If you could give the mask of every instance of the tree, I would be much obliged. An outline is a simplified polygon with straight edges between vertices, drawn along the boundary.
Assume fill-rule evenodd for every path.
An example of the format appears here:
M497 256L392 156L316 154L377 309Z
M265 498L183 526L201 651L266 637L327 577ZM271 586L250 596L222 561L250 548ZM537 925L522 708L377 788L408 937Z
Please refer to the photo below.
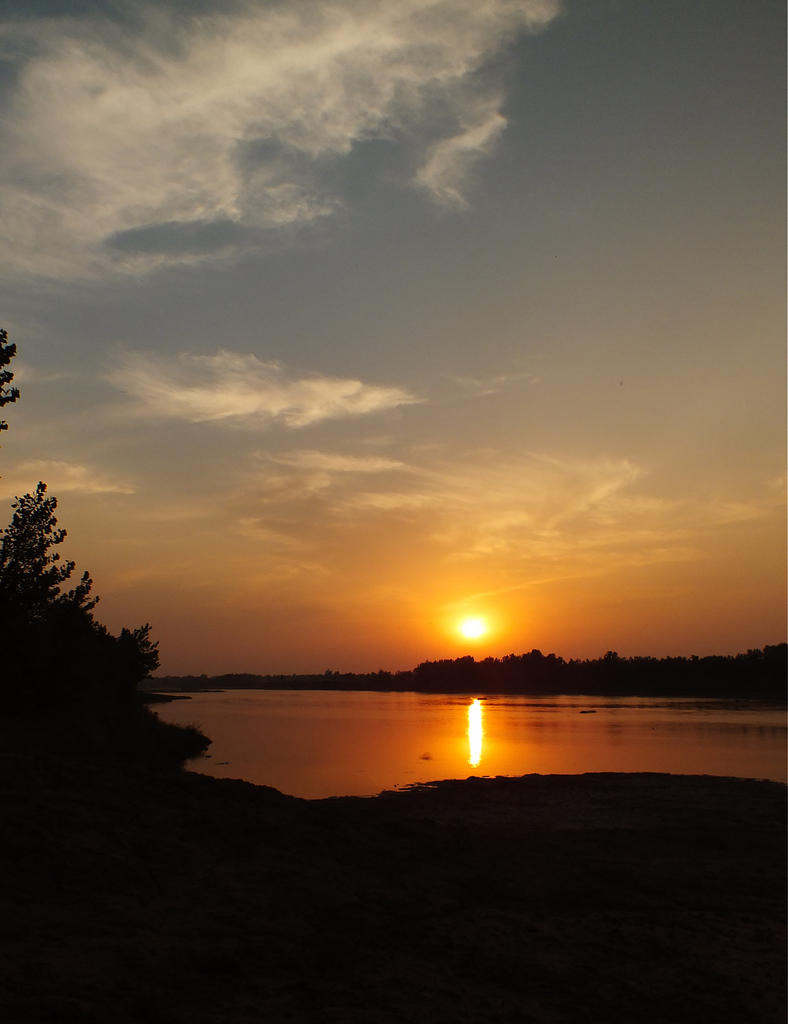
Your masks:
M151 640L149 624L131 630L124 628L116 638L92 615L99 598L91 597L92 579L85 571L75 586L65 589L75 570L74 561L62 561L57 548L66 537L66 530L57 528L57 499L46 495L46 484L39 481L35 493L15 498L13 519L0 538L0 628L2 632L0 705L21 707L33 703L41 711L46 704L58 706L84 698L111 695L118 699L130 696L139 682L159 666L157 644ZM19 389L9 386L14 376L7 368L17 349L8 342L8 332L0 328L0 408L19 399ZM7 424L0 420L0 430L7 429Z
M92 580L86 571L75 586L65 589L75 570L74 561L62 561L59 552L52 550L63 542L67 531L58 528L55 514L57 499L46 495L46 485L40 481L34 494L26 494L16 500L11 524L5 529L0 542L0 621L3 625L2 665L4 686L0 699L7 706L34 707L38 712L91 701L124 702L135 692L138 683L159 666L157 644L151 641L149 624L114 635L94 618L93 611L99 599L91 596Z
M16 402L19 396L18 388L8 386L13 379L14 374L6 368L16 353L16 345L8 343L8 335L6 329L0 329L0 409L7 404ZM8 425L5 421L0 420L0 431L7 429Z
M206 750L211 741L195 727L164 723L144 705L136 685L159 666L157 644L151 640L149 624L114 635L92 615L99 598L91 597L92 580L86 571L73 588L65 589L75 571L74 561L62 561L57 549L67 534L56 526L57 499L46 495L46 485L39 481L35 493L16 498L13 519L0 538L0 744L7 750L15 743L27 752L43 743L47 751L72 751L143 763L151 767L174 767ZM16 353L16 346L8 343L7 331L0 330L0 407L18 400L19 390L9 386L14 375L5 368ZM7 429L7 423L0 421L0 430Z
M4 531L0 545L0 607L14 618L21 618L30 623L43 621L54 607L69 604L88 614L98 602L98 598L89 599L93 581L85 571L78 585L63 594L60 587L70 579L75 568L73 560L61 563L59 552L50 553L50 549L62 543L66 536L66 531L58 528L54 513L58 503L56 497L46 497L46 484L39 482L34 495L26 494L16 500L12 522Z
M144 703L137 684L159 666L157 644L150 639L150 624L112 634L92 613L99 599L91 596L92 580L86 571L72 588L66 589L76 567L72 561L62 561L57 550L67 533L57 526L55 497L47 497L45 484L40 481L35 492L16 499L14 517L0 539L0 744L7 750L16 745L28 753L42 746L46 753L75 754L143 764L151 768L175 768L206 750L211 741L195 726L180 726L163 722Z

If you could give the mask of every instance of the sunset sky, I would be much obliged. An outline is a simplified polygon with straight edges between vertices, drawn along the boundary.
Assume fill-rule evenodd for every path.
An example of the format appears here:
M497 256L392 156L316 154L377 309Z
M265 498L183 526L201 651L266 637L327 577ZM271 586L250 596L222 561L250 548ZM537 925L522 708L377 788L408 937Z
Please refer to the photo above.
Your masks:
M6 409L0 456L2 522L10 520L12 498L46 480L68 538L62 552L94 577L99 617L114 630L151 621L165 673L362 671L409 668L427 658L551 651L567 657L732 653L785 640L785 4L780 0L97 0L0 0L0 322L20 351L12 366L22 399ZM467 617L484 621L486 633L464 637L458 627Z

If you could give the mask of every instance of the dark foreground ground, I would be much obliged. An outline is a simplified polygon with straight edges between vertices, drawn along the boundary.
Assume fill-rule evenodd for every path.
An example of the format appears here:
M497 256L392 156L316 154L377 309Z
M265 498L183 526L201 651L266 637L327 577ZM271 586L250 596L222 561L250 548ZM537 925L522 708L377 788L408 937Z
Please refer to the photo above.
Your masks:
M614 774L448 782L372 799L301 801L262 787L185 773L166 776L99 765L0 758L0 887L0 1019L6 1024L258 1024L278 1021L317 1024L451 1024L463 1022L688 1022L782 1023L785 1018L785 787L776 783L706 777Z

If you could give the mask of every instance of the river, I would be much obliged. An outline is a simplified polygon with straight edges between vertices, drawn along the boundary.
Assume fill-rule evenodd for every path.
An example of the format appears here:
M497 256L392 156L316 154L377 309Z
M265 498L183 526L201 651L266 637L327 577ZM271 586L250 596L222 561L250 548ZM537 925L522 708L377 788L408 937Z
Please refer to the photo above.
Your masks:
M786 781L786 708L747 700L577 697L486 697L477 700L467 695L296 690L229 690L192 694L190 699L154 706L165 721L199 725L213 741L208 756L188 763L188 769L219 777L239 778L306 798L373 794L418 782L475 775L572 774L587 772L658 772L736 776Z

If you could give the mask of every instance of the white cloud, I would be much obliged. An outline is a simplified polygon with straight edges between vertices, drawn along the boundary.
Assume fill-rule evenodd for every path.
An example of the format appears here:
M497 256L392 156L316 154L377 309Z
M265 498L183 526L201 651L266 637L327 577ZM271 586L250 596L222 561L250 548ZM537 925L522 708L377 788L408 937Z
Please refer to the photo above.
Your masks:
M60 461L46 460L30 460L19 464L0 480L0 494L7 496L16 496L25 493L33 493L39 481L44 481L47 485L48 493L56 495L60 493L72 491L87 493L112 493L129 494L134 493L131 487L113 480L102 473L85 466Z
M506 120L493 108L483 112L480 123L473 124L460 134L437 142L431 147L428 159L416 175L416 181L430 191L443 203L463 207L469 205L462 194L461 188L470 165L489 152L506 126Z
M6 272L70 277L124 267L203 258L251 243L255 231L311 221L331 213L338 201L321 172L326 160L344 159L356 144L372 138L405 139L422 157L414 180L442 202L463 203L462 184L471 161L487 153L504 126L501 89L473 74L516 33L544 28L558 13L559 0L338 0L334 3L304 0L268 5L251 3L230 13L204 14L171 22L155 5L137 5L143 28L123 30L98 18L15 21L0 27L0 37L28 55L2 117L4 143L0 156L0 216Z
M148 415L191 422L227 421L256 426L276 420L289 427L302 427L324 420L358 416L381 411L418 401L416 397L400 388L369 385L355 379L312 376L299 379L291 377L278 362L262 362L254 356L221 351L213 356L181 355L177 360L128 354L120 367L108 374L110 382L139 401L139 410Z

